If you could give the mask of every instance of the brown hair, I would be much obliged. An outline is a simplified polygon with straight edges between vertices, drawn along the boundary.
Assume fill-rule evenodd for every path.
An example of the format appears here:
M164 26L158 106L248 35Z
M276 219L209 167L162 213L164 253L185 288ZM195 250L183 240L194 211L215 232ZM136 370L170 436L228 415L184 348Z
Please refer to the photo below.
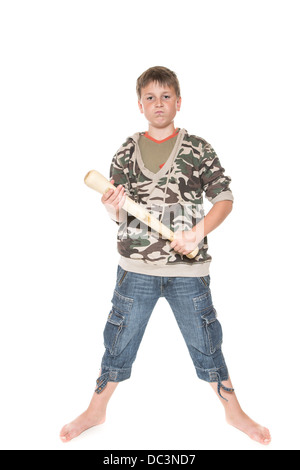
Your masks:
M141 92L142 88L146 87L150 82L156 82L163 86L163 85L172 86L174 87L177 98L180 98L180 89L179 82L175 73L167 68L159 66L155 66L148 69L137 79L136 90L139 100L141 97Z

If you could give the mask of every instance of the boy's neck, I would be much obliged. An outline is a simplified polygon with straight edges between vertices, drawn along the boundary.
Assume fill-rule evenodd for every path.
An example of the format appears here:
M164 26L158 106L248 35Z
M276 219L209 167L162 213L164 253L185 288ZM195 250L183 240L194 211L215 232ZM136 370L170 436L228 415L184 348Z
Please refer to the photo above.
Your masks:
M175 127L173 121L171 124L164 128L157 128L150 125L149 126L148 131L148 135L156 140L160 141L165 139L171 135L175 132Z

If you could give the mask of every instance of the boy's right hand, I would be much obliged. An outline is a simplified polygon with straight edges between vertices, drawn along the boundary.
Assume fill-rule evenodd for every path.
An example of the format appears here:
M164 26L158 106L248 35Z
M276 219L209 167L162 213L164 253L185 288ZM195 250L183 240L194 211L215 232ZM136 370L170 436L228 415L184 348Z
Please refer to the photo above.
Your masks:
M109 213L114 216L114 215L118 215L119 212L123 206L126 198L125 189L122 185L119 185L115 190L111 189L104 194L103 195L101 199L101 201L105 206ZM114 180L109 181L113 184L114 184Z

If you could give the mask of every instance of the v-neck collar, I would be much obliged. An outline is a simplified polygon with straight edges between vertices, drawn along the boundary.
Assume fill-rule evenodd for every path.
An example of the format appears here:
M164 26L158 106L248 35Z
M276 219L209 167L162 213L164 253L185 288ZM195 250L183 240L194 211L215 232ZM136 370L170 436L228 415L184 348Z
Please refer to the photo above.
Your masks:
M158 140L149 135L148 131L145 132L144 135L147 138L152 141L156 143L161 144L173 138L178 135L180 129L178 128L176 128L173 133L166 138L162 139L163 140Z
M177 139L172 151L169 156L166 162L163 166L158 172L154 173L145 167L141 154L137 139L136 152L136 156L138 165L142 173L148 178L152 180L158 181L161 177L168 173L172 166L177 156L183 140L184 134L185 136L186 130L184 129L180 129L177 135ZM141 135L144 133L138 133L138 140Z

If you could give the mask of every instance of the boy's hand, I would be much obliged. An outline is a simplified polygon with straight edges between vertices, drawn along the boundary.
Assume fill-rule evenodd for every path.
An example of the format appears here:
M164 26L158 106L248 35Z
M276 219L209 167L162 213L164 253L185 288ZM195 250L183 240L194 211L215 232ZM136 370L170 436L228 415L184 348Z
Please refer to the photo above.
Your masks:
M105 206L110 215L115 218L118 218L119 213L125 202L126 196L125 192L125 188L121 185L119 185L115 190L111 189L108 191L102 196L101 201ZM113 184L114 184L114 180L109 181Z
M197 239L197 236L195 232L191 230L187 230L189 231L179 231L175 232L175 240L171 243L171 247L177 252L183 255L186 255L190 253L197 247L199 243Z
M223 200L215 203L209 212L198 224L194 226L192 230L184 231L179 231L175 232L175 240L171 243L171 247L176 251L181 254L185 255L193 251L205 237L222 223L229 214L231 212L233 203L231 200Z

